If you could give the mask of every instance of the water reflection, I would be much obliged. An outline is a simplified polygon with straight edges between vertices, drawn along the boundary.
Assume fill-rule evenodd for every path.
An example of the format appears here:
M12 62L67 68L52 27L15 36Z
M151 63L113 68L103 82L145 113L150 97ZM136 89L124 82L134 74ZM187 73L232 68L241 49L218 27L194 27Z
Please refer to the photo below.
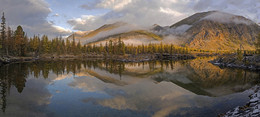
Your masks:
M185 67L177 68L178 70L177 72L167 71L163 72L165 73L155 75L154 78L157 82L165 81L169 81L194 93L200 95L216 96L220 96L230 94L237 92L240 92L245 90L248 89L256 84L259 84L259 74L252 72L239 69L220 69L220 68L209 63L207 62L212 58L201 58L203 59L199 59L192 61L188 61L185 65Z
M215 115L241 103L247 99L247 93L238 93L246 90L259 83L259 74L252 72L242 70L230 69L221 69L206 62L212 58L203 58L201 59L182 61L154 61L138 63L125 63L121 62L97 60L93 61L81 60L38 61L40 62L19 63L7 65L0 68L1 90L1 110L0 115L11 116L42 116L79 116L86 115L93 116L97 115L102 116L131 116L166 116L170 115L179 116L186 116L190 115L199 116L205 116L205 113L211 113L211 115ZM229 106L221 107L221 104L229 104ZM88 109L87 112L78 108ZM231 102L239 100L239 103ZM209 98L211 97L219 97L217 98Z

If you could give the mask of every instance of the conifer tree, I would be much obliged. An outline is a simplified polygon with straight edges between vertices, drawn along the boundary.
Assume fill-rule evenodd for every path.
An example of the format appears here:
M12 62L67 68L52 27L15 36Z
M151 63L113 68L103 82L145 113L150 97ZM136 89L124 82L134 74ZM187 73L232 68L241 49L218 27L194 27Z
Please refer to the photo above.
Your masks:
M24 36L25 34L22 27L19 25L16 30L15 33L15 42L14 44L15 46L14 45L15 49L13 50L17 52L16 55L21 56L23 51L23 47L22 47L24 44Z
M1 27L1 33L0 46L1 51L2 55L6 50L6 46L5 44L6 38L6 33L5 29L6 31L6 26L4 13L3 13L2 17L1 20L2 18Z
M45 35L43 35L41 42L44 55L45 54L49 53L51 48L50 49L50 45L51 43L49 41L47 36Z
M108 45L106 41L105 46L105 54L109 53L108 52Z
M73 34L73 39L71 45L71 50L74 55L76 52L76 45L74 33Z
M125 55L125 45L123 41L122 42L122 48L121 46L122 55Z
M80 41L77 43L76 54L80 54L81 52L81 42Z
M84 45L81 50L82 53L85 54L87 49L86 46L87 45Z
M28 46L28 37L29 36L25 35L22 41L21 50L21 56L25 56L27 52Z
M258 54L260 54L260 32L257 37L256 44L255 42L256 52Z
M119 37L118 44L118 51L117 49L118 53L119 54L121 55L122 51L122 44L121 37Z
M7 54L6 52L7 56L9 56L9 52L12 51L14 41L12 31L10 27L8 27L7 34L7 42L6 40L7 46L7 52L6 50Z
M109 40L109 47L108 48L110 56L111 55L113 51L113 44L112 40Z
M69 54L71 50L71 44L69 40L67 38L66 41L66 52L64 53Z
M99 54L103 53L104 49L103 45L101 44L103 43L100 43L99 50Z
M63 39L61 42L61 54L65 54L66 50L66 48L65 41ZM61 41L61 36L60 39Z

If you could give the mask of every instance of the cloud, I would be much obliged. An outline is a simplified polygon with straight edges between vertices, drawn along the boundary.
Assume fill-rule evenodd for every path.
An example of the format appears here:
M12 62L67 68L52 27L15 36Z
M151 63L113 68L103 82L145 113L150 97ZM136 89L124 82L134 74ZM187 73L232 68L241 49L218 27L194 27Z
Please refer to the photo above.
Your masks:
M57 12L56 14L52 15L54 17L58 17L59 15Z
M20 94L14 86L11 87L10 92L8 95L7 100L8 100L7 105L6 112L4 113L0 112L0 116L3 117L17 117L17 116L21 117L32 116L43 117L47 117L48 115L45 111L50 103L51 103L51 99L53 95L46 89L46 84L47 86L49 81L42 79L28 78L26 84L26 90L23 90L22 94ZM8 102L12 102L13 103L8 103Z
M94 0L96 1L91 1L87 3L89 4L84 4L80 6L82 8L87 10L100 9L109 9L118 10L123 8L127 5L133 1L131 0Z
M54 27L57 31L58 33L62 33L66 32L71 33L71 30L70 29L66 29L60 26L52 25L52 27Z
M70 19L66 22L71 25L74 30L82 30L91 29L95 29L99 22L96 21L96 20L98 16L88 15L83 15L79 18ZM95 26L92 25L95 24Z
M165 8L167 9L160 7L160 12L172 15L176 16L180 16L183 15L179 12L177 12L169 8Z
M51 23L46 20L48 16L52 11L49 7L48 3L43 0L1 0L0 3L0 12L5 12L5 15L7 20L7 24L13 28L14 31L18 25L21 25L29 36L31 36L35 34L46 34L50 36L65 35L71 32L68 30L61 30L61 28L56 28L59 26L55 26ZM56 16L58 15L57 13Z
M214 12L204 18L202 19L215 21L219 22L224 23L230 23L241 24L245 24L249 25L253 23L253 22L250 21L243 18L239 18L234 16L234 15L228 13L218 12Z
M96 18L93 18L90 19L82 17L78 18L86 23L81 23L77 22L77 18L71 19L68 22L74 29L79 30L92 30L97 28L105 24L117 22L122 21L132 24L136 24L144 27L151 26L154 24L160 24L158 25L168 26L173 24L193 14L198 12L202 12L212 10L216 10L234 14L237 15L241 15L252 20L256 22L260 22L260 1L258 0L217 0L219 1L213 0L97 0L97 1L80 6L86 10L105 9L110 10L106 13L100 15L92 16Z
M104 14L102 14L97 16L96 15L94 20L92 19L88 19L81 17L79 18L82 20L88 23L82 24L76 22L77 18L71 19L67 22L72 26L73 26L73 29L79 30L90 30L95 29L103 25L103 24L112 23L120 21L123 21L132 24L136 24L144 27L149 26L156 23L160 23L162 25L168 25L174 23L174 19L180 20L181 19L186 16L186 14L181 12L186 10L178 6L178 10L170 9L170 7L176 7L180 4L172 4L175 2L171 1L168 5L164 0L142 0L144 1L136 0L124 0L119 2L118 0L101 0L101 1L95 4L93 9L109 9L110 11ZM85 6L89 6L91 5L87 5ZM175 13L175 15L171 14Z
M164 26L168 26L173 24L179 21L184 18L189 16L195 13L200 12L212 10L217 10L237 15L241 15L254 21L258 23L260 22L260 0L191 0L94 0L82 2L83 1L78 1L77 8L79 7L86 10L86 14L81 14L84 12L80 12L71 10L65 12L68 17L61 18L64 14L58 11L52 11L49 4L44 0L0 0L0 12L6 12L7 23L14 29L19 25L23 26L25 31L30 35L37 34L44 34L56 36L59 35L66 35L71 33L71 29L65 29L56 25L62 22L62 26L70 27L75 30L80 30L82 31L95 29L105 24L109 24L120 21L138 25L142 27L146 27L151 26L154 24L158 24ZM60 10L64 7L59 6L55 6L54 10L56 9ZM53 21L46 21L48 17ZM68 0L66 4L71 4ZM58 21L54 20L55 16ZM71 7L75 7L72 4ZM50 22L52 22L58 23L56 24Z
M133 30L138 30L142 29L137 26L123 23L120 22L116 24L119 26L119 27L106 31L101 32L94 36L90 38L85 41L87 43L98 41L99 41L99 39L112 35L118 34L126 32L129 32Z
M104 8L109 9L118 10L123 8L127 5L133 1L131 0L102 0L101 2L96 5L96 7L100 8Z
M199 0L197 4L193 5L195 6L193 7L194 11L202 11L217 10L233 14L237 15L241 15L252 20L256 22L260 22L260 1L258 0L221 0L216 1L214 0Z

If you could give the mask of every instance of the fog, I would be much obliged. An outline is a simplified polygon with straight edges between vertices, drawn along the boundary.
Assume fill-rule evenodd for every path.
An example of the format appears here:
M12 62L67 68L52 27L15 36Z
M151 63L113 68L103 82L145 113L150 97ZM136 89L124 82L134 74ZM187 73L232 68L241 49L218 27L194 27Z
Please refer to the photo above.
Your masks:
M159 31L152 31L155 33L159 35L181 35L185 33L188 29L192 27L192 25L183 24L183 25L176 27L170 28L169 26L163 27L163 29Z
M162 43L169 44L173 44L178 45L184 42L185 41L181 38L190 27L192 27L192 25L187 25L185 24L178 27L170 28L169 26L165 27L163 27L163 30L157 31L151 30L151 27L141 27L136 25L124 23L121 23L119 27L112 29L108 31L103 31L94 36L90 38L81 39L81 42L83 42L83 44L92 43L97 45L98 47L101 43L103 45L110 40L114 41L118 41L118 37L109 37L117 34L130 32L133 31L142 30L149 31L158 35L162 35L160 36L164 39L160 41L143 35L129 35L126 37L121 37L122 41L127 45L132 45L130 44L137 45L142 45L142 44L146 45L151 43L154 44L158 44L162 42Z
M246 19L246 18L234 15L228 13L220 12L213 12L213 13L203 18L202 20L210 20L222 23L228 23L243 24L250 25L254 23L254 22L251 21Z
M108 31L103 31L99 33L93 37L87 39L83 39L84 41L84 43L89 43L99 41L101 41L102 37L103 38L117 34L129 32L135 30L143 30L144 28L139 27L135 25L129 24L124 23L123 25L116 28L112 29Z

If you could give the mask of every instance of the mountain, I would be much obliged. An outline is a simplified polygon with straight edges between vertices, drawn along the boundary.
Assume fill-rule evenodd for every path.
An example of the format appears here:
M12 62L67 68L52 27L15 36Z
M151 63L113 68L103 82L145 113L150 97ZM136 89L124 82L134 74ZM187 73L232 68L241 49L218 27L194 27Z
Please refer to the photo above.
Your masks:
M74 33L68 37L68 39L72 39L73 38L73 34L74 34L74 38L77 39L86 39L94 37L98 35L99 33L109 31L119 27L122 26L126 25L126 23L122 22L117 22L113 24L106 24L95 30L91 31L79 31Z
M159 41L163 39L159 36L147 30L142 29L137 26L129 24L122 22L115 22L117 23L103 25L99 28L95 30L83 33L76 32L74 35L75 39L80 40L82 43L87 44L97 44L104 43L110 40L114 40L115 41L119 39L120 38L127 44L136 44L149 43L155 41ZM67 38L72 39L73 37L73 35L71 35Z
M74 34L74 38L79 39L80 39L84 36L93 31L78 31L73 33ZM71 35L66 38L70 39L73 39L73 35Z
M240 43L245 49L254 49L254 43L256 39L257 35L260 31L260 27L254 22L244 17L217 11L211 11L207 12L197 13L174 24L169 27L165 27L161 30L157 30L153 28L153 30L160 34L163 32L163 34L168 34L177 35L178 39L183 41L182 45L184 44L192 48L212 50L234 50L240 47Z
M170 26L162 26L155 24L149 29L141 28L138 26L122 22L117 22L112 24L108 24L104 25L97 29L92 31L78 32L74 33L74 37L79 40L84 44L97 44L104 43L110 40L116 41L120 38L127 44L133 44L138 45L138 44L161 43L159 42L167 43L171 43L182 46L187 46L191 48L210 50L235 50L240 47L241 44L244 49L254 49L254 45L257 35L260 31L259 25L252 21L244 17L218 11L210 11L206 12L197 13L178 22ZM72 39L72 35L67 38Z

